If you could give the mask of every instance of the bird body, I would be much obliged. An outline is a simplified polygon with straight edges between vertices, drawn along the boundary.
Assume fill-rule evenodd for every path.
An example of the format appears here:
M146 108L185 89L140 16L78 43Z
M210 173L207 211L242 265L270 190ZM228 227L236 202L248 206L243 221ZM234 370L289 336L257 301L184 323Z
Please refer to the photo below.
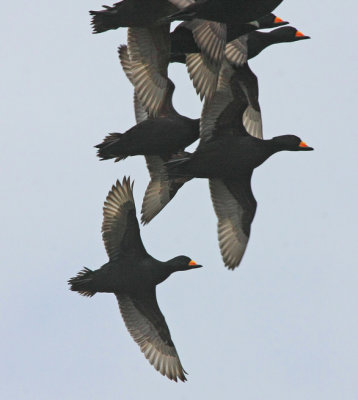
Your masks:
M182 150L199 138L199 119L195 120L179 115L171 115L155 118L150 118L139 123L124 133L113 133L107 136L102 143L96 146L98 149L98 155L102 160L107 159L114 158L118 160L126 158L127 156L144 155L157 155L167 158L172 154Z
M113 29L117 29L121 27L147 27L152 25L166 16L178 10L178 8L176 7L167 0L123 0L116 3L111 7L105 5L103 10L95 11L90 11L90 15L92 15L92 25L94 33L101 33Z
M251 174L254 168L258 167L268 158L277 151L271 140L263 140L255 138L251 136L230 136L228 137L221 137L203 144L188 158L187 158L175 168L176 161L169 162L171 175L175 171L182 171L193 177L202 178L223 178L234 179L241 175Z
M226 23L244 23L256 20L257 19L266 15L275 9L283 0L200 0L169 16L168 20L189 20L196 18L209 20ZM169 0L174 4L178 4L181 0Z
M253 170L259 166L271 156L279 151L288 150L296 151L299 150L313 150L308 147L299 147L302 141L297 137L293 135L284 135L268 140L259 139L249 135L239 136L232 136L220 137L201 144L193 154L183 159L174 160L167 163L170 169L170 175L187 175L198 178L209 178L236 179L241 176L251 176Z
M122 256L120 260L110 261L98 269L93 271L86 269L86 275L82 277L77 283L73 281L71 290L85 291L93 295L96 293L109 293L132 294L149 291L150 289L166 280L172 273L176 271L175 266L176 266L175 259L164 262L157 260L148 254L143 257L134 260L133 257Z

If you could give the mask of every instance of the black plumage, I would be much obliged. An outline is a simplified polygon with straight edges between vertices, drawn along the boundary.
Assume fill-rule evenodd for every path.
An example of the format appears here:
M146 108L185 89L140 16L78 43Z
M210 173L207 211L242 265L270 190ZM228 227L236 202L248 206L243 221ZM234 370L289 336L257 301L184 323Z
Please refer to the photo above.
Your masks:
M121 185L118 181L107 196L103 211L102 235L109 261L96 271L85 268L74 277L68 281L71 290L76 291L85 296L92 296L99 292L114 293L117 298L120 310L128 331L137 343L147 359L161 374L173 380L186 380L185 373L177 353L164 317L159 308L156 297L156 285L162 282L175 272L188 270L201 267L188 257L184 256L179 256L165 262L158 261L147 253L141 239L136 213L131 184L129 179L124 178Z
M137 125L124 135L118 134L113 134L108 137L98 147L98 155L103 159L114 158L118 160L130 155L141 154L145 156L148 169L151 179L146 190L142 207L142 223L147 223L158 214L175 195L179 188L186 182L181 178L168 181L165 164L171 157L199 138L199 119L194 120L178 114L172 104L174 85L168 77L168 67L170 50L169 26L162 25L157 27L145 28L128 28L128 48L122 45L119 50L120 61L126 75L133 85L135 90L134 102Z
M199 119L194 120L181 115L173 107L172 101L175 85L168 77L167 71L170 51L169 26L147 28L128 28L128 48L122 45L119 49L119 56L124 72L135 88L135 108L137 112L141 108L141 116L137 121L136 125L124 133L113 133L106 137L102 143L97 145L98 155L101 159L109 159L114 158L118 160L134 155L155 156L160 156L167 160L170 155L184 149L199 138Z
M266 48L271 45L281 43L286 43L310 39L310 37L305 35L296 29L296 28L288 26L290 27L283 27L275 29L269 32L257 32L259 31L251 32L247 37L247 47L248 51L247 56L247 60L255 57L259 54Z
M219 88L211 101L206 103L204 107L201 122L201 136L199 146L193 154L168 162L169 177L202 178L208 178L210 182L211 197L218 219L218 234L221 253L225 264L230 270L238 266L244 254L250 234L251 225L256 209L256 202L251 189L251 178L253 171L272 155L282 150L295 151L301 151L314 150L309 147L296 136L292 135L279 136L269 140L263 140L249 135L243 124L243 115L249 104L248 98L244 92L242 84L243 76L243 68L235 69L225 64Z
M144 27L151 26L164 17L178 10L178 8L167 0L123 0L116 3L112 6L103 6L104 10L95 11L91 10L92 20L93 33L101 33L113 29L117 29L121 27Z
M256 20L259 18L264 16L273 11L283 0L203 0L195 2L171 15L166 19L171 21L178 20L191 20L196 18L226 23L244 23ZM182 0L170 0L172 4L182 5Z
M177 114L146 119L133 127L124 133L113 133L107 136L102 143L97 145L98 151L98 156L101 160L114 159L118 161L130 156L140 155L151 156L160 156L167 159L174 153L184 149L198 139L199 135L199 119L194 120Z

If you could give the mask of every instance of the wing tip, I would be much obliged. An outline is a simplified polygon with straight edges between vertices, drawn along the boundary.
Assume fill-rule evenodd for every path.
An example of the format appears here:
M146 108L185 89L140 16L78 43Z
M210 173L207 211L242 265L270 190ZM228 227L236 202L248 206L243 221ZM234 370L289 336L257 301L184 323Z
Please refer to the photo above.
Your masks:
M105 213L111 208L115 207L119 213L124 203L129 202L133 204L135 210L135 204L133 195L134 179L131 183L131 178L124 176L121 183L117 178L116 182L112 187L107 196L104 204L103 211Z

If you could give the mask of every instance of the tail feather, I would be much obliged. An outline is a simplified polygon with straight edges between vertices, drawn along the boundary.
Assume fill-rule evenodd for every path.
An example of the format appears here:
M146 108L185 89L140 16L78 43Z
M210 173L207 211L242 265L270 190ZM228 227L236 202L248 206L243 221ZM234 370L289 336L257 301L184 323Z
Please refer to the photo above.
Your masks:
M174 155L171 160L170 160L164 164L168 172L168 175L169 179L174 179L180 177L184 177L189 179L187 180L193 179L193 175L185 168L189 160L190 162L190 157L187 156L191 154L189 153L185 153L185 156L179 155Z
M84 268L84 269L79 272L76 276L71 278L68 280L68 284L71 285L70 290L79 292L80 294L84 296L91 297L96 294L96 290L92 289L94 271L91 270L85 267Z
M98 149L97 156L102 160L115 159L115 162L125 159L128 156L125 154L120 154L121 150L121 140L124 134L118 133L111 133L104 138L103 142L94 147Z
M197 9L197 4L194 3L162 19L160 22L165 22L165 23L177 21L179 20L184 21L189 21L196 17Z
M117 4L112 7L103 5L104 10L94 11L92 10L88 12L92 16L91 25L92 25L93 33L101 33L112 29L116 29L122 26L122 22L120 18L120 8Z

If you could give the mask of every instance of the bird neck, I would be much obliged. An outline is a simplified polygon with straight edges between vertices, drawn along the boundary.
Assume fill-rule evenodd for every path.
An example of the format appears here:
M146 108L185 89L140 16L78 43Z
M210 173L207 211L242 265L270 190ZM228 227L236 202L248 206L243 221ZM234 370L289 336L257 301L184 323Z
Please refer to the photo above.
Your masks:
M269 143L269 146L271 153L272 151L271 155L272 155L278 152L283 151L287 151L288 149L282 144L276 141L273 138L265 141Z
M273 44L278 43L282 41L278 34L275 34L275 31L267 32L260 32L256 31L252 32L248 35L248 60L256 56L269 46Z
M248 34L251 32L256 30L258 28L254 25L248 24L227 24L227 42L229 42Z
M166 262L160 262L160 264L156 266L155 270L153 275L154 279L156 285L164 281L174 272Z

